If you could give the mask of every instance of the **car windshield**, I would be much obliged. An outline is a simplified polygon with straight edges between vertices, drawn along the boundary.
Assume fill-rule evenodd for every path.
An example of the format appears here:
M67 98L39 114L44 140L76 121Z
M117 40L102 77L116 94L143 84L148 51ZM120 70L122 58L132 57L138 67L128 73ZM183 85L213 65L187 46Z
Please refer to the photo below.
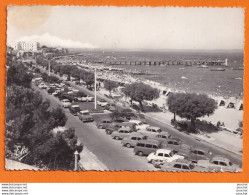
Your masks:
M173 155L172 151L171 153L170 151L169 156L172 157Z

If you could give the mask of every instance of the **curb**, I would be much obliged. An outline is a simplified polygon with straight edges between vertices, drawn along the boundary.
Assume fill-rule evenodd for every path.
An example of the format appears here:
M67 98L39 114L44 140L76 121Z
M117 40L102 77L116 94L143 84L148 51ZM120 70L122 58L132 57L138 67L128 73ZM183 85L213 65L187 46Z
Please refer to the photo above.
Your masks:
M83 150L80 154L80 158L81 156L80 162L83 167L86 171L91 171L89 170L96 171L106 171L110 170L95 156L91 151L90 152L86 146L84 146Z
M232 153L237 155L242 156L242 154L234 151L229 150L221 146L216 144L200 138L192 134L190 135L196 138L200 139L200 140L213 145L220 148ZM143 113L146 117L147 115L147 117L160 122L174 129L175 131L176 129L172 125L167 123L155 118L148 115L144 113Z

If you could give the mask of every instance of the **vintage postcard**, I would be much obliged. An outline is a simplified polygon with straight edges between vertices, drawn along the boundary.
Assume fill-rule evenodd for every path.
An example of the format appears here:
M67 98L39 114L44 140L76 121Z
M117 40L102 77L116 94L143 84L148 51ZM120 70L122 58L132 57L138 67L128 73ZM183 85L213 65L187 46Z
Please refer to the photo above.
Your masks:
M5 159L5 169L10 170L65 170L86 171L90 170L107 171L124 171L213 172L242 172L243 112L244 39L244 8L172 7L159 7L55 6L19 6L11 5L7 7L6 100Z

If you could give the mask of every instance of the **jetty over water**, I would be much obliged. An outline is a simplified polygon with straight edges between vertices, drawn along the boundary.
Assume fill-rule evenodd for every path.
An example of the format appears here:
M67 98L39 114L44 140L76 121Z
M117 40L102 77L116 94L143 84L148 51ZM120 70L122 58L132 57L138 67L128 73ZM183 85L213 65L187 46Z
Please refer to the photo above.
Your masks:
M191 60L182 59L168 60L128 60L124 59L120 60L116 59L110 59L108 60L104 58L100 57L88 56L84 56L81 54L77 54L73 55L68 55L56 57L61 59L62 60L68 60L68 58L76 60L83 60L87 63L93 63L111 65L137 65L154 66L158 66L177 65L183 65L187 66L198 65L217 66L227 66L227 59L223 60L213 60L209 59Z
M223 66L227 66L227 59L223 60L167 60L159 61L155 60L145 61L136 61L118 60L114 60L106 61L102 62L105 64L112 65L140 65L155 66L159 65L157 66L175 65L183 65L187 66L198 65L205 65L214 66L218 65Z

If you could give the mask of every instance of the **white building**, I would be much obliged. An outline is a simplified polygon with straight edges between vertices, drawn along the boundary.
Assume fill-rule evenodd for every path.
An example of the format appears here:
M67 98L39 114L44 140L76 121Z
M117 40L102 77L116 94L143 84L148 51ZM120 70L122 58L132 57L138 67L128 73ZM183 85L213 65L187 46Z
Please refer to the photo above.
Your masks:
M26 42L22 41L24 42L9 42L11 43L7 44L15 50L28 51L32 52L36 52L38 50L39 44L38 42Z

